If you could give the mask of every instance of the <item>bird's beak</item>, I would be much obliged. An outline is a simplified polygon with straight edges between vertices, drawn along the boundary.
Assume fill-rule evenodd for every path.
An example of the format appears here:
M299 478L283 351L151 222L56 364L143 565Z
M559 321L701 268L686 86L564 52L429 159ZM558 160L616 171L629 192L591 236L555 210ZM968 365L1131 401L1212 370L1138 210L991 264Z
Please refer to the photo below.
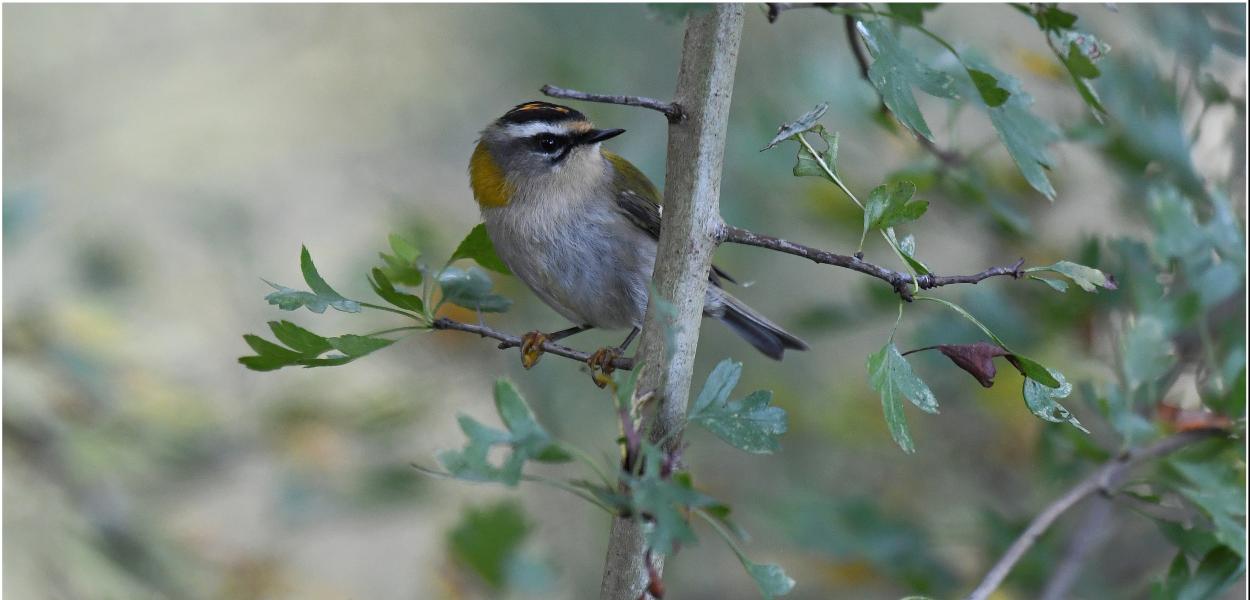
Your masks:
M578 143L586 145L602 142L617 136L625 132L625 129L592 129L581 135Z

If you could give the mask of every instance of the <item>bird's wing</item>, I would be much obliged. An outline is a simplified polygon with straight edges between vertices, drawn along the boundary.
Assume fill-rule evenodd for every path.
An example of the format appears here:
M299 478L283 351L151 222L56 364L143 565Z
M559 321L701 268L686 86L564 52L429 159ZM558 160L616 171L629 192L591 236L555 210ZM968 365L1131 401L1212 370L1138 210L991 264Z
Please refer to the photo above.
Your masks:
M634 225L646 232L652 239L659 240L662 208L659 202L660 196L658 190L645 175L624 158L604 150L604 155L613 164L615 176L614 187L618 191L616 195L618 206ZM713 264L709 275L711 282L719 286L721 279L737 284L735 279Z

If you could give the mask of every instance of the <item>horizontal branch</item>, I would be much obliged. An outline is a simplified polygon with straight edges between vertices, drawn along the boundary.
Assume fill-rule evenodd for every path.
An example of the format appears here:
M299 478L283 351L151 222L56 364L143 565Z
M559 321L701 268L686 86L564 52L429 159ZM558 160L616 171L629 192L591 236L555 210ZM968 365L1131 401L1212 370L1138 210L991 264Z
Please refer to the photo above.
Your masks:
M433 321L432 328L436 330L445 330L458 331L477 334L482 337L494 339L500 341L499 348L504 349L522 346L522 338L508 333L499 331L482 324L472 324L441 317ZM572 348L548 341L544 341L540 346L544 353L551 354L585 363L592 355ZM616 357L611 364L615 369L628 370L633 368L633 359L628 357Z
M1225 429L1209 428L1181 432L1161 440L1145 448L1130 450L1107 462L1049 505L1033 519L1023 533L1016 539L973 592L968 596L967 600L985 600L998 588L1014 566L1055 521L1064 513L1084 498L1099 492L1111 494L1131 469L1147 461L1165 456L1194 443L1229 433Z
M806 258L815 262L850 269L882 280L890 284L903 299L909 301L913 299L913 280L910 274L893 270L864 261L858 256L843 255L807 246L779 238L755 233L742 228L724 225L721 241L764 248ZM956 284L975 284L991 277L1008 276L1019 280L1023 275L1022 267L1025 260L1021 259L1010 266L993 267L972 275L941 275L927 274L916 277L921 290Z
M551 97L601 103L606 103L645 108L658 111L664 114L670 123L677 123L682 121L685 117L682 107L674 102L668 102L641 96L594 94L551 85L543 85L540 91L544 94Z

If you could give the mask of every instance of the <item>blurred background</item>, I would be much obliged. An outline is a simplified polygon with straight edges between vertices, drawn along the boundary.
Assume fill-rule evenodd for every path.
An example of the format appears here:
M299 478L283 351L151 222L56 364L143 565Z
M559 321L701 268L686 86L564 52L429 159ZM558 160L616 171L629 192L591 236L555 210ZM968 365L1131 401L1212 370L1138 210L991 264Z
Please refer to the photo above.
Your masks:
M249 351L239 336L285 317L324 335L375 330L397 323L379 314L283 313L263 302L267 279L299 288L298 251L306 243L325 278L347 297L371 297L365 277L391 232L408 236L437 264L478 220L465 171L478 129L549 83L598 92L671 96L683 30L672 10L635 5L513 6L5 5L3 52L4 593L14 598L586 598L596 596L609 519L585 502L543 487L505 488L425 478L410 468L462 443L457 413L497 424L490 393L496 377L511 377L553 435L609 457L617 431L608 400L574 362L548 357L531 371L487 341L456 333L420 333L349 366L256 373L235 362ZM965 154L966 164L944 164L880 116L876 92L858 74L840 16L793 10L770 25L761 5L748 8L726 151L722 211L730 223L848 254L858 241L861 213L823 180L791 177L794 147L758 152L780 124L827 100L826 126L840 133L839 171L859 194L900 173L917 182L932 208L914 231L921 256L940 273L966 273L1025 257L1030 266L1067 258L1126 276L1112 240L1157 238L1143 186L1152 179L1224 191L1236 235L1244 232L1245 103L1244 6L1071 6L1082 27L1110 46L1097 84L1111 117L1099 126L1030 18L1006 6L945 6L926 15L926 26L1015 75L1065 139L1053 147L1055 202L1028 188L980 110L917 94L939 146ZM1086 385L1066 402L1093 435L1036 419L1020 401L1020 376L1006 368L989 390L935 356L915 355L913 364L943 402L940 416L908 412L918 454L905 456L891 441L863 365L888 337L897 305L878 281L751 248L724 247L717 263L753 285L734 293L813 344L773 364L714 322L704 327L696 382L726 355L746 363L739 391L772 388L791 425L776 456L746 455L694 431L686 457L700 489L732 504L754 560L781 563L798 582L793 598L955 597L969 589L1034 512L1089 469L1074 447L1116 448L1119 432L1099 410L1099 386L1116 376L1116 333L1141 297L1114 292L1056 294L1038 283L1002 281L940 292L968 307L1013 345ZM1141 598L1175 553L1149 518L1119 510L1076 588L1083 598ZM675 598L757 598L733 556L709 530L697 529L701 542L671 560L665 583ZM654 112L577 103L598 125L629 130L609 145L662 183L666 125ZM1021 565L1000 598L1033 598L1045 584L1080 514L1073 512ZM900 348L981 338L935 306L909 306L897 338ZM486 321L505 331L556 330L567 325L514 279L495 276L515 307ZM1200 310L1229 312L1216 335L1239 339L1245 260L1227 292ZM910 31L903 42L943 67L937 47ZM572 341L585 350L615 342L620 334L591 332ZM1176 407L1199 401L1193 382L1166 398ZM878 239L865 247L869 260L894 264Z

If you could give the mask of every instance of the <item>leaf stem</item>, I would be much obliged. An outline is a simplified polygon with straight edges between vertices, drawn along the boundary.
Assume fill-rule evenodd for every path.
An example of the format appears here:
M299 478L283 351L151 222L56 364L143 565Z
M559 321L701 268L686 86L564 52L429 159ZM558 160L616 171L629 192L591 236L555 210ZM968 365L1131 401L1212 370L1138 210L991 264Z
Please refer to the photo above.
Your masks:
M746 557L745 554L732 536L717 519L706 512L705 510L698 508L693 511L709 524L725 542L737 557L744 567L750 562Z
M982 330L988 337L1005 350L1012 352L1005 343L985 325L973 316L964 308L954 303L937 297L922 295L916 295L916 299L932 301L944 305L958 313Z
M401 331L422 330L429 328L425 326L406 326L402 327L397 327L363 334L364 336L369 337L377 336Z
M560 447L575 458L583 463L591 469L600 479L603 484L610 489L615 485L594 459L592 456L578 447L568 443L560 442Z
M423 316L403 310L375 304L364 302L357 302L360 306L368 308L390 312L408 317L422 323L428 323L428 320Z

